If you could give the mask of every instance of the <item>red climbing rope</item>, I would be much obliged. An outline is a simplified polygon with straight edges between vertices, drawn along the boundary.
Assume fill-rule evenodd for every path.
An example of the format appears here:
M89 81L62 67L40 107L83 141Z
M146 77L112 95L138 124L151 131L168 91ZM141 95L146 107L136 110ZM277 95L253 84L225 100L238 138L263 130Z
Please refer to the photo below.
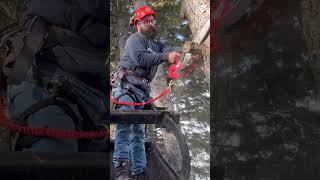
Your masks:
M97 139L109 137L109 132L105 131L90 131L84 132L68 130L64 130L45 128L37 128L19 125L14 123L7 119L6 114L5 116L4 108L3 104L0 104L0 124L11 131L16 132L27 135L36 136L46 137L62 139L67 139L65 138L74 139Z

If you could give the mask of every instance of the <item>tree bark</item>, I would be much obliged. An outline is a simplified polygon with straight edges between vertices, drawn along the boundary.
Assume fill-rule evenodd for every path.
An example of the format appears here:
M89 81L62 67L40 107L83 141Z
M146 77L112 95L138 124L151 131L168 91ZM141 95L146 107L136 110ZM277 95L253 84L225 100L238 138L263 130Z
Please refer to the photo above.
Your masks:
M181 18L187 19L189 22L189 26L193 35L194 39L198 34L199 32L205 24L210 18L210 0L183 0L182 3L181 10L180 14ZM202 44L201 48L203 57L203 61L204 65L203 66L204 72L208 80L208 83L210 83L210 34Z
M128 13L127 6L129 3L126 1L117 0L113 0L112 2L111 0L111 47L113 48L111 51L111 58L113 62L118 62L120 59L124 47L127 39L129 35L129 20L130 18Z

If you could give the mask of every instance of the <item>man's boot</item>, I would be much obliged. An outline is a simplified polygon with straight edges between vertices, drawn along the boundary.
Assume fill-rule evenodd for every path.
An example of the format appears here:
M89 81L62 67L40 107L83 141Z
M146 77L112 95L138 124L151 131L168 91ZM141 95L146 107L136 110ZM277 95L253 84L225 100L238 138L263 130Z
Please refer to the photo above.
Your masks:
M128 159L119 159L119 166L115 168L115 180L131 180L128 175L129 173L128 165L129 161Z

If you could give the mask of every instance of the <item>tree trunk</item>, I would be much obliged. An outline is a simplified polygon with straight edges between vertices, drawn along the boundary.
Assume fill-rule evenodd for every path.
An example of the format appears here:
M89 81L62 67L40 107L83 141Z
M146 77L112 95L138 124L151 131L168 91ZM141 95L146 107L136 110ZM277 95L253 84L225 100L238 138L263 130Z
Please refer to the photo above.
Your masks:
M112 0L111 3L111 48L112 46L111 55L111 59L114 63L119 61L122 54L122 51L125 45L127 39L129 35L129 20L130 18L128 12L127 6L129 3L128 1L116 0ZM111 67L112 70L115 67Z
M184 0L182 1L181 12L181 18L187 19L189 22L189 26L193 35L194 38L196 38L199 32L205 24L210 18L210 0ZM209 83L210 81L210 35L209 35L202 44L202 48L201 46L202 51L204 66L203 64L203 69L206 76L208 80Z

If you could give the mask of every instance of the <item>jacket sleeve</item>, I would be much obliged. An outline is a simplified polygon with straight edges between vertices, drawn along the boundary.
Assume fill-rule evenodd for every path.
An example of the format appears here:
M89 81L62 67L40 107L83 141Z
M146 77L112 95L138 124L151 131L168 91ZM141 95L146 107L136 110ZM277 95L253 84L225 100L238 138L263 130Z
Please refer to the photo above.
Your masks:
M107 30L108 30L107 26L89 14L84 10L77 6L68 3L63 0L32 0L27 11L26 15L34 15L39 16L43 18L50 23L65 28L69 29L88 39L92 43L96 46L101 47L106 47L107 41Z
M145 44L144 43L138 36L131 36L127 41L125 50L126 50L131 59L136 60L137 63L138 61L139 66L143 68L147 68L149 67L156 66L164 62L168 61L168 53L153 53L148 51Z

